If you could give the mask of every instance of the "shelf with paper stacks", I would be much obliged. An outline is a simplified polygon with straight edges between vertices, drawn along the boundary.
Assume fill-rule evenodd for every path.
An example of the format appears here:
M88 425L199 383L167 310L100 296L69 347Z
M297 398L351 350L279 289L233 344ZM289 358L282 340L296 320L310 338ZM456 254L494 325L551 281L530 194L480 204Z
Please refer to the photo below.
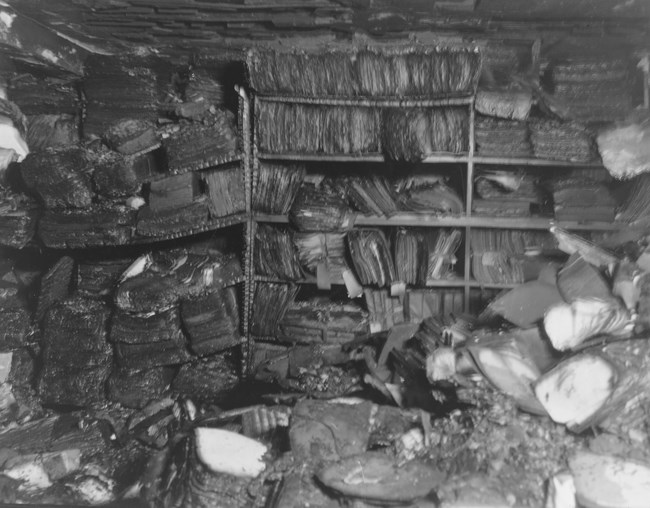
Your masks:
M262 100L268 102L278 102L294 104L319 105L326 106L350 106L373 107L434 107L457 106L469 105L473 104L474 99L473 95L453 93L449 93L431 97L411 97L407 98L383 97L344 97L340 96L318 97L274 95L268 95L260 94L256 95L256 99Z
M587 162L544 158L537 158L533 156L507 157L483 155L477 151L475 139L475 125L478 121L474 107L474 96L459 97L420 102L408 100L386 100L371 98L332 97L320 98L255 95L261 104L275 101L279 103L328 107L335 106L355 108L359 106L395 108L423 107L430 108L451 106L469 110L468 120L462 128L468 142L460 153L436 152L417 163L429 164L419 171L435 171L435 165L455 164L460 168L461 184L454 182L463 202L463 214L445 215L438 212L397 212L389 216L354 214L354 227L371 227L456 228L463 229L464 237L469 238L472 231L480 229L548 231L553 225L570 231L597 232L616 231L629 225L615 222L593 221L557 220L551 215L515 216L478 215L473 209L475 198L475 178L478 165L503 166L505 170L517 168L524 172L534 172L537 168L541 174L546 174L555 169L604 169L600 159ZM399 163L384 155L383 142L381 137L373 147L374 153L305 153L293 151L298 144L286 143L287 151L273 150L273 144L266 141L267 150L257 140L262 139L260 125L255 117L253 128L252 163L254 172L261 167L261 162L278 164L315 163L347 164L379 163L392 164ZM463 292L465 310L470 310L472 295L484 291L496 291L517 287L517 283L496 282L487 283L476 280L472 271L472 251L467 240L458 252L460 271L457 278L437 281L433 284L416 288L455 288ZM285 225L291 223L287 215L257 212L253 211L252 222ZM296 281L281 280L276 277L253 275L252 282L308 284L316 284L315 276ZM331 282L332 288L343 286L343 281Z

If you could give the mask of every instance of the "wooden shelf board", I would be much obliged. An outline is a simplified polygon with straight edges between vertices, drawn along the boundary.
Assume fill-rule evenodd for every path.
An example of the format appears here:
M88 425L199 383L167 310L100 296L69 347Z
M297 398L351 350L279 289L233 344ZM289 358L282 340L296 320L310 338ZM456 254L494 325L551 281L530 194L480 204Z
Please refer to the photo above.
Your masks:
M387 160L383 154L379 153L353 154L311 154L287 152L283 153L265 153L258 153L258 158L264 160L278 160L291 161L314 162L322 161L327 162L401 162L397 161ZM467 163L469 158L467 154L440 153L425 158L421 163L431 164L454 163Z
M540 166L580 168L602 168L602 162L598 161L586 162L577 162L557 160L541 159L537 159L533 157L527 158L510 158L473 155L473 162L479 164L506 165Z
M443 94L437 97L398 97L335 97L331 96L317 97L306 97L275 95L256 95L256 99L268 102L279 102L297 104L344 106L387 107L429 107L452 106L468 106L473 103L474 99L472 95L464 94Z
M463 279L457 278L459 279L443 279L434 281L424 286L408 286L407 289L412 290L422 290L443 287L463 287L467 284ZM274 277L260 275L256 275L253 279L257 282L292 284L316 285L316 277L310 277L299 280L285 280ZM344 281L331 281L331 286L344 286ZM385 289L389 287L380 288L371 285L363 287L378 289Z
M401 226L420 227L467 227L505 229L532 229L543 230L548 229L553 225L569 230L598 231L614 231L628 226L622 223L593 222L557 221L549 217L532 217L522 218L479 216L449 216L426 213L403 212L387 217L357 215L354 224L358 226L397 227ZM254 220L261 222L284 224L290 223L287 215L255 214Z

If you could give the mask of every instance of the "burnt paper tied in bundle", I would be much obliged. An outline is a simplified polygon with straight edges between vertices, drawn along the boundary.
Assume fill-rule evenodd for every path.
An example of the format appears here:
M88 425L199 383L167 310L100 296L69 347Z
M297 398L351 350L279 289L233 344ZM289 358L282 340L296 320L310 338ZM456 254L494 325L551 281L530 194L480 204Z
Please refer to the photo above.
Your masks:
M354 229L348 233L347 237L349 250L355 269L356 274L358 275L362 285L375 285L381 287L388 285L396 280L396 276L394 264L388 243L382 231L375 229Z
M259 224L256 231L254 255L255 270L258 274L282 279L291 281L302 279L302 271L298 258L298 254L294 245L294 235L291 231L284 228L263 224Z
M46 246L54 248L71 248L128 244L131 239L136 221L136 211L118 202L96 203L89 208L81 210L68 209L64 210L46 210L41 217L37 234Z
M252 206L253 210L264 213L284 215L288 214L297 193L304 179L306 171L305 166L300 164L275 164L263 162L254 174Z
M267 337L277 335L278 325L282 319L288 307L294 299L299 289L296 285L282 284L270 284L258 283L256 285L252 308L253 312L251 326L251 331L254 335Z
M92 171L85 150L76 147L60 150L47 150L43 152L31 154L19 165L22 177L28 187L35 191L38 196L47 208L86 208L91 205L93 196L92 184L90 175Z

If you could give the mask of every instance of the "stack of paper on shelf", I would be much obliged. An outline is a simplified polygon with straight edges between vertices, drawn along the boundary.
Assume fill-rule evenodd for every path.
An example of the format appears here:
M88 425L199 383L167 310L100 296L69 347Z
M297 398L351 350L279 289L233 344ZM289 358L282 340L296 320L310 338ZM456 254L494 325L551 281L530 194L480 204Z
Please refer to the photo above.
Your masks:
M525 282L526 252L541 251L547 248L552 248L556 245L549 233L529 230L514 230L474 229L471 233L471 259L473 276L478 282L488 284L517 284Z
M606 59L600 58L596 60L571 60L553 64L550 69L550 74L554 98L560 101L566 111L569 118L585 122L604 122L618 120L623 118L634 108L633 75L634 71L630 63L621 59Z
M278 164L262 162L258 170L254 172L252 207L254 211L272 214L280 214L284 215L288 213L305 176L305 166L301 164Z
M319 265L324 265L329 276L329 281L338 283L343 281L343 272L349 269L345 254L345 233L322 233L314 232L312 233L294 233L293 238L294 244L297 250L300 264L307 272L314 276L317 275Z
M202 178L206 185L209 199L210 216L214 218L224 217L230 215L246 211L246 200L244 174L242 170L238 167L216 169L202 172Z
M340 304L322 301L315 299L310 301L294 302L288 306L287 310L279 324L279 339L295 343L305 343L344 344L364 335L369 332L368 314L355 304Z
M219 289L197 297L181 300L181 317L189 339L189 346L192 352L200 357L220 352L240 343L238 303L236 292L234 287L227 288Z
M396 280L394 264L388 242L382 231L377 229L354 229L348 233L347 237L349 250L355 269L360 281L364 285L375 285L381 287L388 285Z
M251 87L260 93L316 97L333 96L359 96L382 97L388 96L413 97L429 96L448 93L470 93L474 91L481 70L481 54L472 48L456 47L442 47L430 48L404 47L390 48L370 47L362 49L311 52L295 50L287 51L257 48L249 52L248 65Z
M367 177L353 177L345 178L342 183L347 190L347 194L357 209L362 213L367 215L382 216L387 216L389 217L398 211L397 197L390 183L385 177L375 175Z
M216 162L233 157L237 154L238 144L238 137L235 117L230 111L223 109L218 109L214 115L210 115L205 122L182 122L178 127L169 137L164 140L163 145L167 156L170 172L188 169L199 169L212 165Z
M332 185L326 180L317 185L306 182L301 186L290 210L289 218L292 224L300 231L315 231L324 232L345 231L353 226L354 214L349 208L344 194L339 186Z
M276 336L278 331L278 325L285 313L287 308L294 299L298 291L298 287L294 285L284 284L277 284L257 283L255 289L252 307L251 333L258 336Z
M459 247L462 239L462 234L460 229L444 229L440 228L425 235L425 239L427 247L427 258L426 281L427 284L454 276L453 268L456 263L456 259L455 254Z
M369 314L369 328L372 333L390 329L395 325L404 322L404 306L400 297L396 296L391 296L389 289L376 289L364 288L364 295L365 301Z
M191 204L194 200L200 196L199 183L199 178L197 173L190 172L184 174L168 176L151 182L149 188L149 195L148 204L151 211L155 212L179 208Z
M591 221L612 222L615 218L617 203L607 186L604 182L583 178L570 177L555 179L551 184L553 195L555 217L557 220L576 221L582 222Z
M80 247L127 244L131 238L136 221L136 211L118 202L97 203L85 209L71 209L45 210L39 222L38 235L45 245L53 248Z
M426 283L428 262L429 255L428 250L428 243L425 238L425 234L419 230L414 228L400 228L395 233L393 240L393 245L395 261L396 275L397 280L403 282L408 285L423 285Z
M520 121L498 119L489 117L477 116L475 122L475 136L476 150L477 154L483 156L506 157L526 157L531 156L532 150L529 140L528 128L526 122Z
M464 204L462 199L455 189L446 184L443 180L435 181L429 181L425 178L416 177L408 188L399 193L400 209L404 211L424 212L449 215L461 215L464 211Z
M147 237L167 237L173 235L186 233L197 226L200 226L206 223L209 217L209 200L203 195L184 206L176 208L156 211L152 210L149 206L145 206L138 210L136 233L140 236Z
M534 209L538 209L543 199L541 191L538 187L537 180L533 175L520 171L516 171L493 169L479 170L474 182L477 197L472 201L472 212L478 215L503 216L529 216Z
M444 108L387 108L383 111L382 124L382 148L385 156L393 160L400 160L412 162L420 161L437 153L461 153L468 150L468 140L467 135L469 118L467 108L458 108L446 107Z
M258 140L260 151L273 153L292 152L311 154L315 153L334 154L351 154L378 153L381 123L380 112L376 108L341 106L318 106L265 101L257 104L256 113Z
M255 236L254 261L256 274L288 280L297 280L302 278L302 274L297 254L292 237L292 232L286 228L262 224L258 224Z
M534 155L538 158L576 162L593 162L598 156L593 136L583 125L573 122L561 122L553 120L536 118L529 121L530 135Z

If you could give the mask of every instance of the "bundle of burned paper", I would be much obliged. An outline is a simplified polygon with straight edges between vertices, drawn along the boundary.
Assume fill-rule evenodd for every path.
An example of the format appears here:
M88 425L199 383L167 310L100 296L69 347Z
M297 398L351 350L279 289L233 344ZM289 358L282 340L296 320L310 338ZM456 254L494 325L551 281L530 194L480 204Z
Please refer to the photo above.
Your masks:
M257 104L255 113L259 150L272 153L293 152L303 153L352 154L378 153L379 149L381 125L380 111L376 108L339 106L318 106L264 101Z
M346 188L348 197L357 209L362 213L367 215L384 216L389 217L398 211L397 196L393 188L388 179L382 176L374 175L370 176L361 176L344 178L341 184Z
M475 124L475 134L476 150L478 154L484 156L507 157L527 157L531 155L532 149L529 140L528 127L526 122L497 119L483 116L477 116Z
M277 336L278 326L285 313L287 308L293 301L299 289L296 285L282 284L277 284L257 283L255 287L255 292L252 306L251 333L257 336L264 337Z
M327 178L317 184L305 181L300 188L291 208L289 215L290 222L300 231L312 231L327 232L344 231L350 229L354 223L354 214L348 207L343 188Z
M114 56L109 57L93 54L86 61L86 75L82 85L86 100L86 114L83 127L85 136L105 137L114 149L128 153L134 153L147 148L157 142L154 131L154 123L157 119L159 105L164 89L164 83L168 82L164 62L154 57L140 57L132 55Z
M190 362L193 358L218 353L240 343L238 306L234 288L222 286L242 273L236 260L221 256L202 255L190 252L173 251L160 255L152 266L152 257L138 258L125 273L129 277L118 286L115 296L117 311L113 314L110 338L115 345L118 369L114 371L109 385L111 398L124 404L138 407L162 394L174 374L167 367ZM132 377L133 383L127 382Z
M531 231L481 229L483 230L473 230L470 237L472 270L473 277L479 282L490 284L504 283L509 284L518 284L527 280L528 264L533 264L532 270L535 274L537 262L535 257L526 256L526 252L538 254L545 249L552 250L556 248L554 240L548 233Z
M397 231L393 244L395 256L396 276L398 281L411 285L426 285L436 281L454 276L453 267L456 262L455 253L460 245L462 235L460 230L439 229L433 232L421 233L412 229L402 229Z
M53 264L41 278L37 304L35 315L36 321L40 321L50 307L68 297L72 287L73 275L75 264L74 259L69 256L62 256Z
M104 387L112 366L112 350L106 339L108 321L110 313L109 307L97 301L87 300L78 295L56 304L47 311L43 324L43 367L39 380L39 392L41 399L45 404L78 406L85 407L105 400Z
M202 178L206 185L209 198L210 217L214 218L223 217L239 213L245 212L246 206L246 192L245 188L244 173L238 165L234 167L215 169L202 172Z
M21 175L25 184L37 194L47 208L83 208L91 206L93 194L91 175L92 169L85 150L79 147L74 147L69 149L55 150L48 150L38 153L31 153L20 165Z
M20 249L26 246L32 239L36 232L36 226L38 215L37 204L25 194L16 194L8 190L0 189L0 244Z
M38 235L46 246L54 248L72 248L111 245L122 245L128 243L132 237L136 222L136 211L118 201L94 204L84 209L69 209L45 210L39 222Z
M131 264L133 259L116 258L118 259L101 259L97 260L89 259L82 260L77 263L77 267L76 286L79 293L88 298L101 299L111 294L114 290L122 274Z
M345 243L345 233L332 233L304 232L304 233L293 233L293 241L297 251L300 264L304 270L314 276L317 276L319 272L319 265L321 271L325 268L327 273L327 277L330 282L337 282L339 283L344 281L344 272L350 270L346 260Z
M161 172L161 165L157 152L151 152L140 155L124 155L114 151L105 149L92 151L86 150L86 155L90 160L89 164L92 169L92 178L95 189L99 195L110 199L130 197L140 193L143 183L159 176Z
M605 182L587 178L573 177L555 179L550 183L553 194L555 216L556 220L576 221L580 222L593 221L612 222L616 216L617 203Z
M278 227L264 224L259 224L256 229L254 255L255 270L258 274L290 281L297 280L302 278L302 273L293 239L293 233L285 228Z
M352 303L339 304L315 298L307 301L294 302L289 305L279 324L278 339L293 343L344 344L369 333L368 314L358 306Z
M391 296L389 289L378 289L364 288L364 296L365 302L369 315L369 330L373 333L385 330L390 330L393 326L404 322L404 309L401 297L395 296Z
M575 162L594 162L598 156L593 136L586 127L574 122L560 122L553 120L537 118L529 120L530 137L535 157L543 159L561 160Z
M354 229L348 233L347 238L349 251L354 265L355 271L363 285L375 285L382 287L390 284L396 280L395 268L388 242L383 232L378 229Z
M486 169L478 171L474 184L475 190L479 197L472 201L472 211L478 215L505 216L530 216L533 211L540 212L540 206L543 202L543 196L536 177L527 172L495 169Z
M72 80L68 80L52 78L38 79L31 73L22 73L13 75L9 80L7 94L8 98L18 106L27 118L27 144L32 152L52 148L75 145L79 140L79 136L81 112L81 102L78 91L78 83Z
M217 354L187 363L181 366L172 383L172 392L200 401L218 402L230 395L239 382L239 368L235 359L227 354Z
M174 126L173 130L168 137L164 139L163 144L167 157L170 172L179 172L189 170L195 170L214 165L233 157L237 154L238 144L238 135L235 116L227 109L218 109L203 122L184 122Z
M190 348L195 355L204 356L220 352L230 348L240 343L239 318L238 301L236 292L234 287L228 287L211 292L204 296L181 300L181 314L184 326L190 341Z
M443 179L435 175L428 177L417 176L410 178L406 186L398 185L398 193L400 205L400 210L407 211L434 213L449 215L461 215L464 211L464 204L462 199L456 190L445 183Z
M582 122L604 122L618 120L623 118L634 108L633 77L633 71L631 63L621 59L605 59L601 57L597 60L570 60L559 63L555 63L550 66L550 75L554 98L560 101L567 113L567 117Z
M254 211L271 214L279 214L286 215L289 211L297 193L304 179L306 171L305 166L301 164L278 164L262 162L253 177L253 188L252 207Z
M466 108L457 108L448 107L444 108L385 108L382 115L381 132L382 150L388 159L413 162L420 161L431 155L442 152L455 153L461 153L468 150L468 140L467 136L469 117Z
M461 47L435 48L414 46L389 49L379 47L347 50L334 50L314 52L300 51L284 51L257 48L249 51L247 61L251 87L260 93L316 97L327 96L363 96L372 97L395 96L429 96L450 93L470 93L475 89L481 67L481 55L476 49Z

